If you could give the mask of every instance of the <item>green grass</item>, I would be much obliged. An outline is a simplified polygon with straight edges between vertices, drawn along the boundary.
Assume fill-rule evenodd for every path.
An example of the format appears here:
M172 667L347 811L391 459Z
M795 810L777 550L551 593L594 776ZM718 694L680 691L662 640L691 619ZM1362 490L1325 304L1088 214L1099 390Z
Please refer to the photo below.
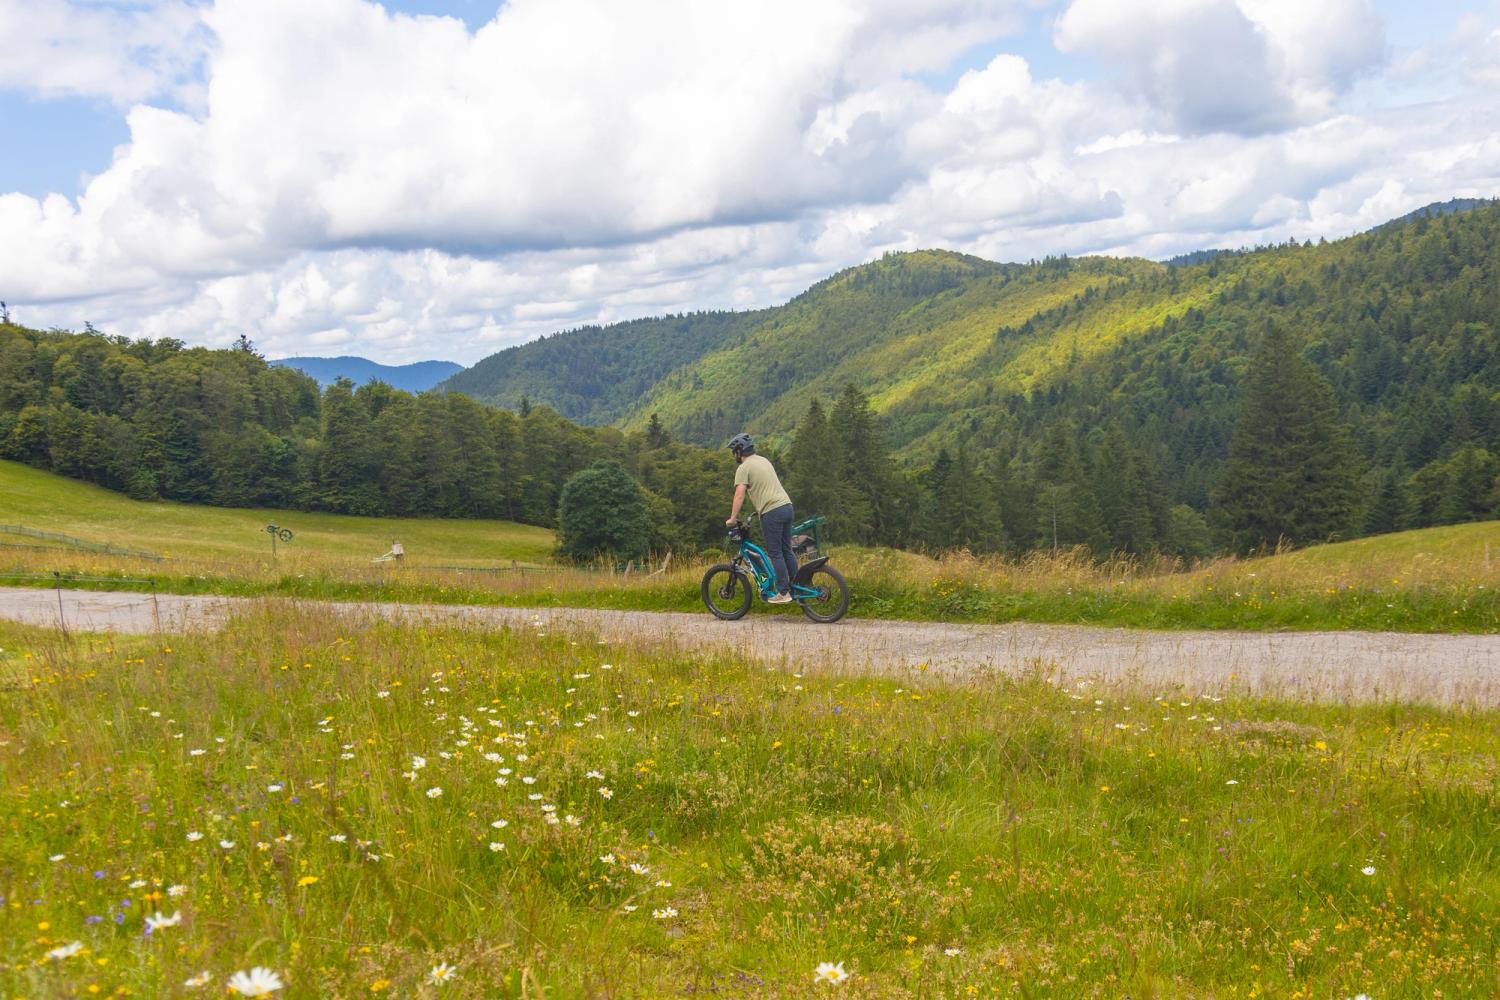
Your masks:
M1324 707L1169 691L1060 690L1041 677L940 684L922 675L870 678L775 671L736 660L602 646L586 636L381 624L362 630L294 605L267 605L218 635L76 639L0 624L0 896L0 996L194 995L179 984L206 970L219 996L231 972L263 964L287 980L286 997L1024 996L1029 997L1474 997L1496 995L1500 910L1498 715L1402 706ZM811 982L819 962L843 962L853 978L836 989ZM145 914L181 911L181 924L143 935ZM439 961L457 966L451 983L424 984ZM77 941L79 954L49 961L48 951Z
M1163 629L1326 630L1482 633L1500 632L1500 590L1481 560L1486 540L1500 536L1500 521L1412 532L1245 561L1224 560L1194 571L1141 575L1132 564L1096 565L1064 556L1015 564L956 555L939 560L891 550L837 550L833 557L851 581L851 616L863 618L984 623L1022 621ZM594 608L705 613L697 592L703 566L692 564L659 577L560 572L493 575L482 573L426 573L414 568L273 574L150 573L160 591L181 593L284 597L323 600ZM101 589L147 589L136 568L118 568L128 560L109 558L88 561L89 580L62 579L65 585ZM52 586L50 574L0 581ZM751 614L799 614L756 604ZM54 559L32 560L33 569L52 565Z
M279 563L295 571L341 563L368 566L370 560L388 550L393 539L401 539L410 562L478 564L549 561L554 542L548 529L498 521L376 518L275 510L239 509L132 500L117 493L7 461L0 461L0 521L167 556L174 562L224 563L248 569L271 564L270 538L263 530L270 521L294 530L294 541L278 547ZM0 542L31 544L31 539L0 534Z
M52 584L54 571L94 578L68 584L108 589L147 589L152 579L160 591L335 600L585 607L703 612L697 586L706 563L723 556L676 560L677 570L658 577L624 576L541 565L525 573L509 572L510 560L545 560L553 537L542 529L499 522L379 519L144 503L12 463L0 462L0 520L173 554L162 562L62 550L0 547L0 573L32 575L0 577L0 583ZM1098 564L1072 553L1033 556L1021 562L956 553L937 558L890 550L834 549L833 558L852 583L851 614L855 617L964 622L1028 621L1177 629L1338 629L1482 633L1500 631L1500 520L1391 534L1248 560L1225 559L1197 568L1118 561ZM273 566L262 528L267 520L291 526L298 534ZM410 554L402 565L369 562L397 536Z

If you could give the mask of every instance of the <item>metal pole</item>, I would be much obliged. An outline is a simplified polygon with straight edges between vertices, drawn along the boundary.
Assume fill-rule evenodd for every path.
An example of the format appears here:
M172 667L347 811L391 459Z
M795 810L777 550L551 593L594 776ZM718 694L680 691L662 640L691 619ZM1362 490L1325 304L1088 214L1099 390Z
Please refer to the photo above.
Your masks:
M67 637L67 628L65 619L63 602L62 598L61 575L59 571L54 571L54 575L59 614L59 626L65 638Z

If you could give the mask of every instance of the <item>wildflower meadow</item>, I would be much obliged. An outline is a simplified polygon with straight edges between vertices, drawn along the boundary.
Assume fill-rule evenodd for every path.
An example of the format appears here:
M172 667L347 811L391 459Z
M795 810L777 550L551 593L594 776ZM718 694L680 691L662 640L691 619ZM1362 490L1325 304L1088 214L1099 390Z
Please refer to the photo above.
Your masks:
M1398 998L1500 996L1500 716L1409 705L1316 706L1212 692L1061 687L1040 663L1031 677L855 676L800 662L773 669L725 657L603 644L589 635L407 623L356 624L288 603L268 603L218 633L127 638L0 626L0 997L260 997L1199 997Z

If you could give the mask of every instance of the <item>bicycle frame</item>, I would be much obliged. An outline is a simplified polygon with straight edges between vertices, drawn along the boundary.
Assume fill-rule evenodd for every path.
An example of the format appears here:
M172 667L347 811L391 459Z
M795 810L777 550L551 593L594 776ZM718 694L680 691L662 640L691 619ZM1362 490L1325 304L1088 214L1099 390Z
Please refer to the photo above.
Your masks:
M733 560L733 565L744 568L754 578L761 598L765 600L775 595L778 589L778 582L773 564L768 554L759 546L745 537L740 543L740 549ZM817 589L793 582L790 588L792 598L799 600L819 597L820 593Z

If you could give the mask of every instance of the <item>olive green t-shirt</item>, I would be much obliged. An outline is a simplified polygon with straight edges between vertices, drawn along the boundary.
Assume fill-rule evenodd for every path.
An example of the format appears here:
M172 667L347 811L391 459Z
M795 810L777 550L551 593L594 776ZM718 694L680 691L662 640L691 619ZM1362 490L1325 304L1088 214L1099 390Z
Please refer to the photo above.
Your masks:
M782 485L771 461L759 455L751 455L744 458L738 465L735 476L735 486L746 485L748 497L756 512L763 516L769 512L792 502Z

